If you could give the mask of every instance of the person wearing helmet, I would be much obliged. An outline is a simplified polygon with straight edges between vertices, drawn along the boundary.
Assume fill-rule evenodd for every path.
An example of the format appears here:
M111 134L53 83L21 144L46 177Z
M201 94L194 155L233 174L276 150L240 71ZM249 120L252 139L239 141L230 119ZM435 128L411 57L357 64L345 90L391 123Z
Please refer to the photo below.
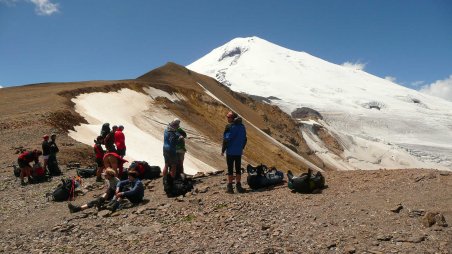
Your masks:
M42 149L43 155L43 167L47 172L48 168L47 170L48 161L50 153L50 148L49 137L47 134L43 136Z
M234 191L232 186L234 178L233 174L234 172L234 166L235 168L235 173L236 189L239 193L243 193L245 191L241 185L241 160L244 148L247 142L246 129L242 122L242 118L235 113L231 111L226 114L228 123L225 128L223 136L223 144L221 153L222 157L226 151L226 157L228 172L228 177L227 192L232 194Z
M29 163L34 161L36 165L38 162L39 164L39 158L42 154L43 153L39 150L35 150L31 151L26 151L19 155L18 160L18 164L20 168L20 173L21 185L25 185L26 184L24 180L25 177L29 178L28 179L28 183L30 183L30 179L32 168Z

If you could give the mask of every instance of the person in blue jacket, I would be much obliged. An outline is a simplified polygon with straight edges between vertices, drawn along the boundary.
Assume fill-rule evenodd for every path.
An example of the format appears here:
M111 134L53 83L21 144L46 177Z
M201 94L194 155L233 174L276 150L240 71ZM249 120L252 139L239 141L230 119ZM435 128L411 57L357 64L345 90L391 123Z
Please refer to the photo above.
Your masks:
M176 119L169 123L167 127L164 132L164 139L163 152L165 164L162 173L163 176L166 176L168 173L168 167L170 171L170 176L174 179L176 176L177 165L179 165L179 157L177 154L177 145L179 142L179 140L184 138L177 130L180 125L180 120L176 118Z
M107 209L114 211L120 207L120 201L124 199L124 198L128 199L131 203L136 204L142 202L144 195L144 187L142 181L138 177L139 173L135 170L131 169L133 170L128 171L128 179L118 182L116 188L115 196L112 201L108 204Z
M226 151L226 157L228 172L228 176L227 193L234 193L233 186L234 175L233 174L235 166L235 170L236 190L240 193L245 192L241 185L241 160L244 148L247 142L247 138L246 131L245 127L242 122L242 118L233 112L229 112L227 115L228 124L226 125L225 130L223 136L223 143L221 155L223 156Z

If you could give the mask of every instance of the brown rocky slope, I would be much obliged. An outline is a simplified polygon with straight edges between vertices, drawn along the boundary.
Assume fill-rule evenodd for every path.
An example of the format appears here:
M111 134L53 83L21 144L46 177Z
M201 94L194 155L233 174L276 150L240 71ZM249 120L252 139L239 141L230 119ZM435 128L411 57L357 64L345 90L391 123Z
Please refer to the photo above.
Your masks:
M127 88L140 91L147 85L185 94L189 101L181 105L162 101L168 108L190 123L208 120L208 128L199 127L202 132L219 143L227 108L204 94L199 83L259 128L306 157L320 167L322 163L309 152L302 139L294 130L296 125L276 108L262 104L246 96L232 93L213 80L174 64L168 64L135 80L43 84L0 89L0 145L4 154L0 160L0 218L1 226L0 252L11 253L90 253L94 252L121 253L133 251L139 253L452 253L452 230L440 221L430 227L428 219L429 212L440 212L450 225L452 218L452 201L448 195L452 190L452 174L424 169L339 172L329 170L325 173L328 186L321 194L305 195L291 193L285 185L256 192L230 195L224 193L225 175L219 175L199 179L194 192L178 199L168 198L163 193L161 179L146 182L146 201L138 207L127 208L114 213L91 210L76 214L69 214L66 203L55 203L47 200L44 195L55 187L61 177L54 178L52 182L20 187L9 166L15 162L19 148L38 148L43 133L57 132L60 146L59 161L67 177L75 174L74 170L67 170L65 166L69 161L75 160L87 165L93 162L92 149L68 137L66 133L73 126L84 121L73 109L70 98L85 92L107 92ZM253 163L262 162L285 169L304 170L305 166L279 147L268 144L257 130L251 136L250 147L258 147L256 151L247 151L246 160ZM84 182L83 193L74 203L80 204L91 199L102 191L91 179Z

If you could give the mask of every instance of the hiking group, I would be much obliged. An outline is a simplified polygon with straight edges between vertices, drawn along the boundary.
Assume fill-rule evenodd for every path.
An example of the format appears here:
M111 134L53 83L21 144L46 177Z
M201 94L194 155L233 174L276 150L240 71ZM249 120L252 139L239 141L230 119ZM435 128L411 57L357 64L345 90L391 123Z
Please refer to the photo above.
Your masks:
M68 203L68 207L71 213L94 207L116 211L121 205L121 201L127 199L133 204L137 204L143 201L144 195L144 186L141 179L153 179L163 175L164 190L168 196L174 196L183 195L192 189L193 185L184 172L184 160L186 151L185 142L187 134L180 126L180 119L176 118L165 127L163 138L163 148L164 166L162 172L158 166L150 166L146 161L133 161L127 169L124 168L126 151L124 129L122 125L110 127L109 123L103 123L99 136L94 140L93 148L97 167L93 172L96 176L96 181L106 183L105 191L101 196L85 204L79 206ZM232 111L227 113L227 122L223 134L223 140L221 152L222 156L226 155L227 175L226 193L234 194L234 182L237 193L244 193L246 189L242 188L242 159L243 151L247 143L247 133L241 117ZM52 134L49 141L49 135L43 135L42 151L36 150L23 152L18 159L20 172L15 172L16 176L20 176L22 185L26 185L24 180L26 176L30 184L39 172L49 175L61 175L56 158L59 149L55 141L56 135ZM282 172L275 169L268 170L264 164L257 167L247 166L248 175L247 182L251 189L259 188L281 183L284 176ZM306 186L312 177L309 171L309 176L303 177L294 177L290 172L289 179L289 187L296 190L300 186ZM58 201L70 200L70 193L74 188L74 182L68 184L64 193ZM39 168L39 158L43 154L43 167ZM65 184L59 184L58 194L61 194ZM35 162L33 169L29 163Z

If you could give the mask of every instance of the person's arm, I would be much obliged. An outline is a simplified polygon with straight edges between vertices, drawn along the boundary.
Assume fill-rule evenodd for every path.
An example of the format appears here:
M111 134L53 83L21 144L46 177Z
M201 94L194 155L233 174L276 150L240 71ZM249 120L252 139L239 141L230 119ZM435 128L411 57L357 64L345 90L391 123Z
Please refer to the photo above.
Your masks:
M224 131L223 135L223 139L222 150L221 155L223 156L225 151L226 151L228 145L228 141L226 137L228 133L229 133L231 128L231 124L227 124Z
M182 136L185 138L187 137L187 135L186 133L182 128L178 128L177 132Z
M244 149L247 143L247 138L246 129L244 128L245 135L243 149Z
M144 190L144 188L142 182L138 180L136 180L134 185L132 189L128 191L124 192L123 192L122 196L127 197L133 196L139 193Z

